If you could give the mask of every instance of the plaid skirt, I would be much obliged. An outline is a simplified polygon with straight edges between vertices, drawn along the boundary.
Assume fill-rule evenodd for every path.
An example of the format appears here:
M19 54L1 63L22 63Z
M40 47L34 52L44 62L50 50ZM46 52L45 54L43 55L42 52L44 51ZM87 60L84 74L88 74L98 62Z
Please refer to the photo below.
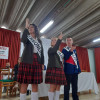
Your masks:
M48 67L46 73L45 83L47 84L51 84L62 85L67 85L67 83L65 75L63 68L63 65L61 68L53 67Z
M39 84L43 82L43 80L42 76L43 78L42 73L42 65L38 63L37 58L37 54L34 54L33 59L33 64L20 63L20 65L18 71L17 81L20 83L29 84Z

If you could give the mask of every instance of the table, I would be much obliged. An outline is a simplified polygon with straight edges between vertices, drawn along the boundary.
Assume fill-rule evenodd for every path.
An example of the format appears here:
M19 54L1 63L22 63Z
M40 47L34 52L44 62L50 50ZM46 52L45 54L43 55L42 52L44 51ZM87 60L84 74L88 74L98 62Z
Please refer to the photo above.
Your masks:
M95 77L93 72L83 72L79 74L78 79L79 79L78 84L78 92L89 90L94 90L95 94L98 94L99 90Z

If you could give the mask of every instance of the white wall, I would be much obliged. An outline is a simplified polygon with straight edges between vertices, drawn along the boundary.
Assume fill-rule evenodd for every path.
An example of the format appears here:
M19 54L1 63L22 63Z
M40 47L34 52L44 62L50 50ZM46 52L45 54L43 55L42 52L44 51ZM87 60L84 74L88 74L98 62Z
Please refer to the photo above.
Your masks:
M20 56L21 58L24 48L24 46L22 42L21 41L20 48Z
M88 54L89 58L90 68L91 72L93 72L96 78L96 71L95 67L96 69L95 64L95 60L94 53L94 49L88 49Z
M51 45L51 41L52 40L43 38L41 39L42 41L44 51L44 55L45 63L44 63L46 66L47 68L48 60L48 49L49 49Z

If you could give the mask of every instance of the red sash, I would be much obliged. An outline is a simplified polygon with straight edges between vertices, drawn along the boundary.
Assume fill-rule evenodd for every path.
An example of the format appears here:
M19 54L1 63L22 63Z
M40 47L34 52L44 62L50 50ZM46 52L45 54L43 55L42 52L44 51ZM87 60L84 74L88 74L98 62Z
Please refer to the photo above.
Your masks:
M64 61L67 63L69 63L73 65L76 65L71 55L68 60Z

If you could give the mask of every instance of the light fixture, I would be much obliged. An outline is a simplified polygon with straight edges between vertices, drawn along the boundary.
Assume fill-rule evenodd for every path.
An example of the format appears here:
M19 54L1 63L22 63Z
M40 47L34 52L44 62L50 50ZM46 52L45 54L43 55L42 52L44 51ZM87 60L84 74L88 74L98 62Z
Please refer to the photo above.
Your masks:
M52 19L51 21L40 30L40 33L42 33L48 29L54 22Z
M93 40L93 42L97 42L100 41L100 38Z
M41 36L41 38L45 38L45 36Z
M8 29L4 26L1 26L1 28Z
M21 33L21 32L18 28L16 31Z

